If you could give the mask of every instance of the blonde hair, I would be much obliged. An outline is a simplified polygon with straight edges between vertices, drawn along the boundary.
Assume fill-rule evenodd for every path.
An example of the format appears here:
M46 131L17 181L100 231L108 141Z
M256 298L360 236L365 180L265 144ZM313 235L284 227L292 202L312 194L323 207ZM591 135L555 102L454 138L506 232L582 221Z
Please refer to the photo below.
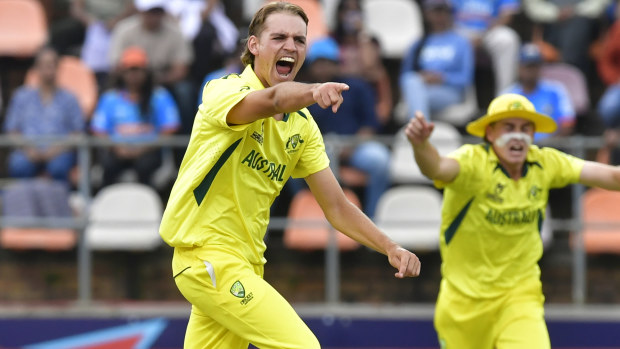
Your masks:
M248 30L248 35L245 41L245 47L243 52L241 55L241 60L244 65L253 65L255 56L248 50L247 41L250 36L259 36L264 29L266 20L268 16L274 13L279 13L284 12L300 16L307 25L309 20L302 8L297 5L282 1L272 2L267 4L258 10L251 21Z

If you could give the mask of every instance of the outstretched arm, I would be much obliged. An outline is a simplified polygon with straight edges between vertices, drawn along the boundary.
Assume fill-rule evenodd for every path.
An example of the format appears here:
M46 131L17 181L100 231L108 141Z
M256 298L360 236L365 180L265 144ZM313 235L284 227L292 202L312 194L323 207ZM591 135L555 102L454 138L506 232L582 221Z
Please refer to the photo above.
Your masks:
M417 256L401 247L380 231L372 221L358 208L347 199L329 167L323 170L306 177L306 181L328 220L334 228L362 244L388 256L389 263L399 271L394 275L399 278L419 276L420 270L420 262Z
M423 174L432 180L440 180L447 183L452 182L457 176L460 170L460 166L456 160L441 156L433 145L429 142L429 138L434 128L434 124L427 122L422 113L417 112L415 117L410 121L405 130L405 133L413 147L414 155L415 160Z
M580 179L579 182L584 185L594 187L599 187L604 189L620 191L620 167L608 165L590 161L586 161L580 175Z
M332 111L336 112L343 101L342 92L349 89L348 85L341 83L336 83L330 82L319 84L310 84L295 82L283 82L271 87L261 90L251 92L231 109L227 116L227 122L230 124L245 124L253 122L260 119L272 116L282 113L294 112L317 102L322 108L332 107Z

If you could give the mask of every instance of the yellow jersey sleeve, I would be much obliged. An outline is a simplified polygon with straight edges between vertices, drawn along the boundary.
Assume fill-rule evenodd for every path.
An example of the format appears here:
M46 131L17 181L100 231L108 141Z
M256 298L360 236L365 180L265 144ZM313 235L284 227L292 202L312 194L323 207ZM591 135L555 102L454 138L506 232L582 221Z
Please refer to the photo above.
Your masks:
M585 162L584 160L562 152L553 148L548 148L540 148L540 157L544 164L543 163L544 168L548 169L549 175L549 188L558 188L578 182Z
M228 114L231 109L251 92L255 90L243 79L236 74L232 74L222 78L212 80L204 87L202 95L202 102L198 109L202 123L201 127L212 126L239 131L243 130L251 124L233 125L229 125L226 120Z
M457 176L453 181L448 183L435 179L434 184L438 189L442 189L451 186L460 188L461 191L468 192L477 193L479 189L477 185L481 182L478 178L480 176L480 172L477 167L478 167L480 159L479 155L480 151L484 151L484 145L473 145L467 144L460 147L446 156L455 160L459 163L459 172Z
M304 108L300 112L307 116L309 127L308 136L306 137L304 150L295 168L292 173L292 178L304 178L312 174L322 170L329 166L329 160L326 153L323 138L318 126L310 114L308 110Z

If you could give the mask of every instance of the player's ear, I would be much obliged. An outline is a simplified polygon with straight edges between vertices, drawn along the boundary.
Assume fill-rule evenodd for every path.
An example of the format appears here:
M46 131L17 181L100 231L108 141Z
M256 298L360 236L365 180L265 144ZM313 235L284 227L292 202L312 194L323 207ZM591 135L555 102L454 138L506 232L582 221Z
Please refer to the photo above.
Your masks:
M487 142L492 144L496 137L495 136L493 133L493 123L492 123L488 125L487 125L485 130L485 134L484 138Z
M247 46L249 51L255 56L258 54L258 45L259 47L258 38L254 35L252 35L248 38L247 42Z

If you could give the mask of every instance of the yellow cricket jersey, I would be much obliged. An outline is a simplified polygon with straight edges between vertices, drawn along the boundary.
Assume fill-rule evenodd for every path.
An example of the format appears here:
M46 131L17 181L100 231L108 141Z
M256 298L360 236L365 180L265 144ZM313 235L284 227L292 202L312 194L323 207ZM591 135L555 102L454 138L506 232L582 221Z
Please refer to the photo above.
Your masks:
M440 245L443 278L468 296L486 298L498 296L528 278L540 278L539 260L543 251L540 230L546 209L549 189L561 187L578 182L584 161L551 148L530 147L521 178L515 182L498 162L497 156L488 144L465 145L448 156L457 160L461 171L452 183L434 182L438 188L444 188Z
M328 167L329 163L320 131L307 109L285 115L281 122L271 117L258 120L250 124L230 126L226 121L227 113L250 92L265 88L249 65L241 74L234 74L209 82L203 91L202 103L196 115L189 144L167 204L160 227L160 234L165 242L174 247L208 247L228 250L238 254L253 264L264 264L265 244L263 240L269 219L270 207L289 177L305 177Z

